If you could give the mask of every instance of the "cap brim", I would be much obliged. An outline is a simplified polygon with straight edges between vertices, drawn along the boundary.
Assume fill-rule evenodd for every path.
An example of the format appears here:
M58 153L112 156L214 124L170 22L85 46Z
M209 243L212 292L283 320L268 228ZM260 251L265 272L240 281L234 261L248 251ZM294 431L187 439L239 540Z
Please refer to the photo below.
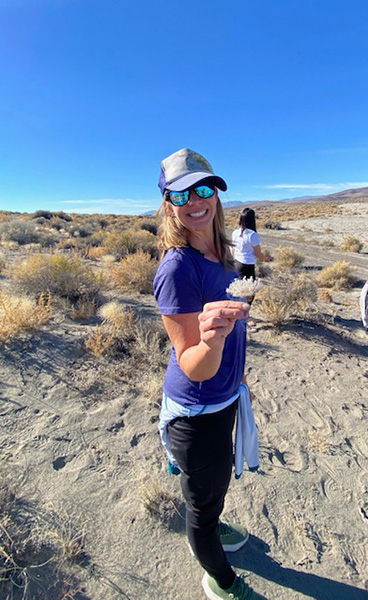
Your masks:
M194 173L190 173L179 178L170 184L166 184L166 189L179 192L185 190L199 182L205 179L210 179L214 181L216 186L222 191L227 191L227 185L224 180L220 177L211 174L207 172L196 172Z

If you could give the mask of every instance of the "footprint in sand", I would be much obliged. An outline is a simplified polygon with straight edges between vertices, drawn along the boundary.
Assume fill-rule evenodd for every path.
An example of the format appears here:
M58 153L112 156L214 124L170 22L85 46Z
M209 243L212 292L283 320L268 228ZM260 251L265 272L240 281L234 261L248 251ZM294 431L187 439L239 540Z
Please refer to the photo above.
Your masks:
M300 402L296 400L292 399L287 399L285 402L286 405L296 412L299 418L305 423L311 427L315 429L323 430L330 433L331 427L327 420L326 421L325 415L321 415L317 409L311 404L304 402Z

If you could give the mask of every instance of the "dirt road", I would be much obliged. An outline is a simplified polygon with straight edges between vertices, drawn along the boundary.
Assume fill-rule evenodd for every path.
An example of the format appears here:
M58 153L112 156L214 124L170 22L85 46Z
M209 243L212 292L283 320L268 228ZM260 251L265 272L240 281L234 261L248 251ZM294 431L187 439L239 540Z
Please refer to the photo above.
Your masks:
M330 248L315 245L292 241L275 232L268 232L262 231L260 235L262 243L262 247L269 249L272 255L278 246L288 246L299 252L305 256L305 266L309 267L322 268L330 265L338 261L347 261L352 265L356 267L356 276L361 280L366 281L368 278L368 254L361 254L349 252L344 252Z

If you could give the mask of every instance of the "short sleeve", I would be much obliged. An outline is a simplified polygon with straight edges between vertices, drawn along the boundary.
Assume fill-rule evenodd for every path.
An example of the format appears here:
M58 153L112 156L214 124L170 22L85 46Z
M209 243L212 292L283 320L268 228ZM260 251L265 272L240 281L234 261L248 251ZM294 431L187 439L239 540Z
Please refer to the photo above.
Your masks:
M254 247L258 245L260 245L261 242L259 237L257 233L256 232L252 232L250 240L251 242L252 247Z
M173 258L161 263L154 280L154 293L160 311L162 315L180 314L185 313L200 312L203 307L202 299L203 295L201 282L196 269L189 261L184 261Z

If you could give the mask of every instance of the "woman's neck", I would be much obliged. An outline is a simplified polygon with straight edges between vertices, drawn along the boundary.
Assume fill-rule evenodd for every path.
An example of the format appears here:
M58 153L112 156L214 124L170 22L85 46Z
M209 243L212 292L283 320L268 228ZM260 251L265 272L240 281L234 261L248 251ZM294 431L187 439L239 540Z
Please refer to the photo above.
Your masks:
M202 231L197 236L195 232L190 232L188 239L190 246L204 255L204 257L215 262L219 262L219 258L216 249L214 241L214 236L212 231L210 235L204 236Z

